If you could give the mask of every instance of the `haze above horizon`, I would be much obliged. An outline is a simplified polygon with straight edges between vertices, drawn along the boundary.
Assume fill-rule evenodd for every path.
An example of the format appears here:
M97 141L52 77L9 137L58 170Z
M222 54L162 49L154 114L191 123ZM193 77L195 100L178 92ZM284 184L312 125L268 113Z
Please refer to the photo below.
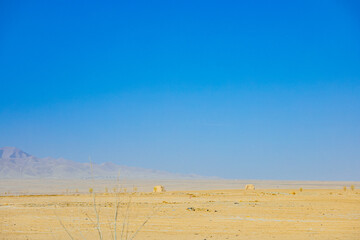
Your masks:
M203 1L160 2L137 1L106 2L88 1L35 1L0 1L0 146L14 146L39 157L63 157L70 160L86 162L90 155L95 162L107 162L179 173L242 179L335 180L360 180L360 18L360 4L356 1Z

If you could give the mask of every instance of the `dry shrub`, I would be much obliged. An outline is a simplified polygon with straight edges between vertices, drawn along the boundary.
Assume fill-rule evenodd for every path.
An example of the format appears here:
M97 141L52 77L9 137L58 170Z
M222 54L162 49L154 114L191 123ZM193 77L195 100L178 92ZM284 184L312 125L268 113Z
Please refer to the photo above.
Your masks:
M113 240L118 240L118 234L120 234L121 240L133 240L137 235L142 228L151 218L154 215L158 212L163 205L157 206L159 207L154 208L152 214L148 215L146 219L138 226L134 232L129 232L129 219L131 200L131 196L126 204L126 208L122 222L122 225L120 231L117 227L119 212L120 204L124 202L119 198L119 193L122 190L118 191L116 190L119 189L114 187L115 197L114 212L114 216L112 224L113 228L112 230L109 222L110 233ZM89 192L92 197L92 206L94 210L96 219L95 220L91 220L94 226L98 233L98 239L101 240L103 239L103 232L101 227L100 214L100 206L96 202L96 195L93 188L89 188ZM60 224L64 229L70 239L74 240L73 236L67 227L62 223L61 219L57 216L55 210L54 212ZM90 165L92 178L93 182L94 180L92 173L92 164L90 159ZM80 230L78 229L83 239L85 239ZM116 184L119 186L119 176ZM104 192L108 192L108 188L106 187ZM124 188L124 193L126 193L128 189ZM114 205L109 203L107 206L112 206ZM137 191L137 187L132 190ZM69 206L69 203L66 204Z

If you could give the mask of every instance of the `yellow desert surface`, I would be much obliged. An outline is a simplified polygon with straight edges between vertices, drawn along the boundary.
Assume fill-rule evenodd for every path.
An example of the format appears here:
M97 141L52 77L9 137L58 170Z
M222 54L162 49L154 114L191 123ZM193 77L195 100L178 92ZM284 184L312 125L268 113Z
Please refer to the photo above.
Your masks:
M103 239L114 239L116 202L119 202L116 226L117 239L197 239L201 240L218 239L360 239L360 191L347 186L346 190L339 186L335 189L304 189L296 188L292 189L268 188L252 190L235 189L213 190L170 190L163 193L155 193L143 191L132 192L119 189L120 193L110 193L111 191L95 194L95 206L98 213L98 219L95 212L93 195L89 193L75 193L46 195L4 195L0 197L0 239L72 239L99 239L98 225Z

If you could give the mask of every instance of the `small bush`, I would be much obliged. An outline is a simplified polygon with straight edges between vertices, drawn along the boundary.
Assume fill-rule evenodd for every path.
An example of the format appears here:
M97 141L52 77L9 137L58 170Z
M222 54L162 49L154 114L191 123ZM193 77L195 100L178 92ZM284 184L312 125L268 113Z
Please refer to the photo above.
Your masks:
M353 185L351 185L351 190L354 191L355 190L355 186Z
M343 190L346 191L347 189L346 185L345 187L344 185Z
M89 188L89 193L93 193L93 188Z
M302 186L299 190L301 193L303 190Z

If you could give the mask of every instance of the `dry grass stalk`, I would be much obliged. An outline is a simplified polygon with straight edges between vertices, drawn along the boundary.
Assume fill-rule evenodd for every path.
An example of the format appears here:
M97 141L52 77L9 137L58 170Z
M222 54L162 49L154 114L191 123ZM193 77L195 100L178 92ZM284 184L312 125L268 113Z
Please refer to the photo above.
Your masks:
M73 236L71 234L62 222L61 220L56 213L56 212L54 209L54 213L58 220L60 224L64 229L70 238L70 239L74 240Z
M99 239L102 240L102 234L100 224L99 216L99 212L97 211L95 197L95 193L93 193L93 205L96 216L96 227L99 235Z
M142 228L151 218L157 211L159 211L162 206L161 204L152 214L148 216L146 220L142 223L132 236L129 240L135 239L134 238Z
M123 222L122 227L120 238L122 240L133 240L142 228L160 208L160 206L151 214L147 217L143 223L139 226L133 234L129 236L129 218L131 202L131 195L127 204L125 214L123 218ZM104 239L103 238L100 221L100 209L97 208L95 192L94 192L93 188L89 188L89 193L93 194L92 195L93 205L96 219L96 223L88 214L85 214L88 218L95 226L97 230L100 240ZM114 232L114 237L112 233L111 235L113 240L117 240L117 224L119 212L119 209L121 201L119 199L119 191L117 191L117 188L114 188L116 202L115 200ZM74 240L74 238L58 216L54 210L54 212L61 226L63 227L70 239ZM93 173L92 164L89 156L91 172L92 180L94 181ZM79 229L81 237L85 240L86 239ZM111 224L108 220L110 232L111 230ZM119 187L119 178L118 176L117 181ZM134 187L133 190L135 191L138 189ZM126 193L126 188L124 188L124 192ZM108 190L106 187L106 193ZM93 186L95 184L93 181Z

